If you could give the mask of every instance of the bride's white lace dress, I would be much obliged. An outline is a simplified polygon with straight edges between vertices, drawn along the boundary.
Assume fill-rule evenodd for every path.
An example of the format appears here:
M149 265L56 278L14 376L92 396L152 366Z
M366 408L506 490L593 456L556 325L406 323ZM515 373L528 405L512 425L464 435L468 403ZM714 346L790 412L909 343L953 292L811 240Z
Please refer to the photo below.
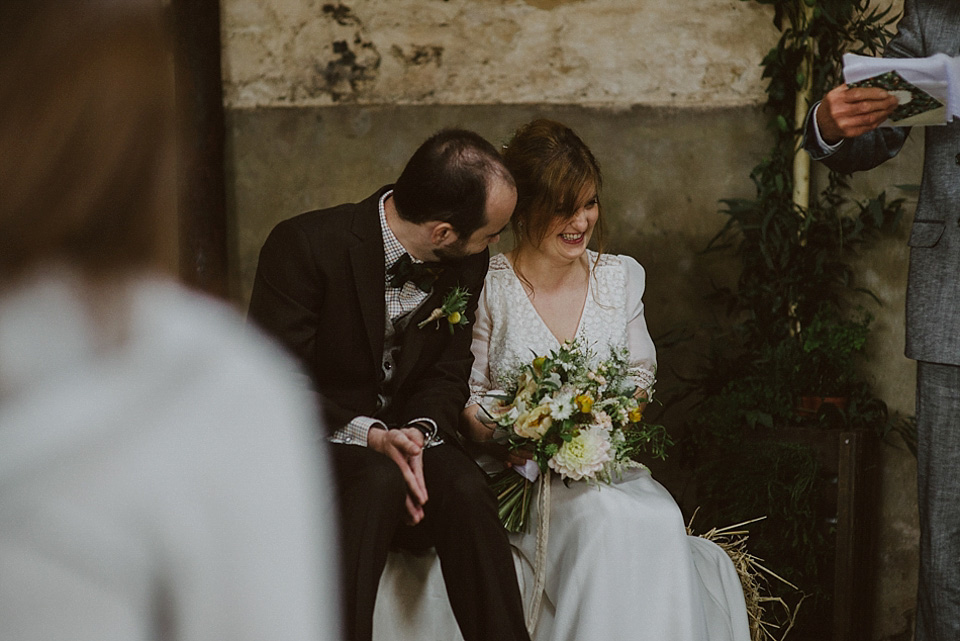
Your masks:
M749 641L748 622L739 580L729 557L717 546L701 538L686 536L682 514L671 495L645 470L634 470L619 483L598 488L577 482L567 487L552 474L544 593L534 641L582 641L589 639L644 641ZM472 401L490 389L501 387L519 364L557 348L560 344L536 312L505 255L493 256L480 299L473 339L475 362L471 382ZM576 335L603 356L608 345L627 345L635 372L644 385L653 384L656 356L643 314L644 269L631 257L603 255L595 265L596 253L589 254L592 271L589 288ZM527 608L533 599L537 512L535 504L531 512L531 533L510 536L520 556Z

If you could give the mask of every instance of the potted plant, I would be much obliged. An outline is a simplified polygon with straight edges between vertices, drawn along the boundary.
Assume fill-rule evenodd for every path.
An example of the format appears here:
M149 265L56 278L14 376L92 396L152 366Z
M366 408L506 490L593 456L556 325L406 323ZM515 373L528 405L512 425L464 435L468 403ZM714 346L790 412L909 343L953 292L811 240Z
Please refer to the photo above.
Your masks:
M858 372L859 359L863 354L869 333L870 315L864 312L858 317L844 320L832 306L823 306L814 316L810 324L795 343L799 351L795 355L796 377L793 383L800 396L796 407L799 416L816 416L820 408L827 404L843 411L847 408L850 396L860 379Z

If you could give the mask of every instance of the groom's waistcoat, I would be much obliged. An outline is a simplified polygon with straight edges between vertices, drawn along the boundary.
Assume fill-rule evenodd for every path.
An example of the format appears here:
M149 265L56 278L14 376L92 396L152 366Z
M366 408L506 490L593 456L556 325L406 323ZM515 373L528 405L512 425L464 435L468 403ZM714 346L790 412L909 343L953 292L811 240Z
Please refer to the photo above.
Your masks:
M378 396L379 414L388 411L392 403L399 382L396 373L399 368L403 352L402 348L404 335L410 324L410 320L422 306L422 305L392 321L386 320L383 352L381 363L381 376Z

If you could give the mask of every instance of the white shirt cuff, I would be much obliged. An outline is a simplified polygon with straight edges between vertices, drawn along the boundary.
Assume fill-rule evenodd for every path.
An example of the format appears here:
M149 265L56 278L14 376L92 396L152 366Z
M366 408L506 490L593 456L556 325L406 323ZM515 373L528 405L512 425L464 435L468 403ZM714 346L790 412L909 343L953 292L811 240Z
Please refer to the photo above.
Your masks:
M815 136L815 139L821 151L828 155L834 152L842 145L843 141L842 139L835 144L832 145L825 142L821 135L817 120L817 113L822 103L817 103L814 108L811 125Z
M361 416L357 416L346 425L333 433L328 440L333 443L356 445L364 447L368 446L368 433L371 428L387 429L387 426L381 421L371 417Z

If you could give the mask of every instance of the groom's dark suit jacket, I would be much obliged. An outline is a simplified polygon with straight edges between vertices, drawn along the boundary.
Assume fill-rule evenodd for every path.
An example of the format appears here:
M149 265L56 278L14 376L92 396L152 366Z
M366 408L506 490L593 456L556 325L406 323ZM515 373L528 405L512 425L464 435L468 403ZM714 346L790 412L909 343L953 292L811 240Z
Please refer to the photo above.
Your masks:
M279 223L271 232L261 251L249 309L250 317L297 356L313 380L317 391L322 395L327 429L334 432L359 415L376 417L388 424L402 424L419 417L431 417L454 444L457 421L468 395L467 384L471 366L471 329L488 261L488 251L447 265L426 301L414 313L401 340L401 355L394 374L393 402L382 408L377 396L383 391L382 359L386 318L384 250L378 210L379 200L388 185L361 202L308 212ZM470 291L467 314L470 325L457 327L451 336L445 320L418 329L417 324L439 306L449 291L458 285Z

